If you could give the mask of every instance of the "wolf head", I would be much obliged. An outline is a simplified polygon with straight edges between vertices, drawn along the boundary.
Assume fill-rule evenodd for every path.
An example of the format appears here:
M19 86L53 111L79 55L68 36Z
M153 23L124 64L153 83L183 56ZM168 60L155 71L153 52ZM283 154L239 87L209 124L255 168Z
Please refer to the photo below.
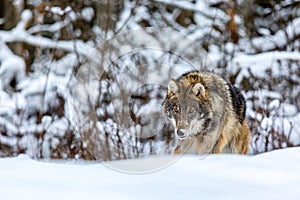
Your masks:
M178 79L180 80L171 79L168 85L168 90L167 95L162 107L163 116L173 124L175 128L175 134L178 139L187 139L193 136L200 134L204 134L208 127L211 120L211 107L209 99L209 94L203 83L199 82L192 82L188 80L184 79L185 80Z

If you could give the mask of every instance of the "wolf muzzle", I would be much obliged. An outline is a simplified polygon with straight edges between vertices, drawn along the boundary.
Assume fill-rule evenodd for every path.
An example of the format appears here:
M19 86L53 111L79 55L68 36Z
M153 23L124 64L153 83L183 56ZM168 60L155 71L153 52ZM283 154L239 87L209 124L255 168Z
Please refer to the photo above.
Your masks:
M176 132L175 132L178 139L185 139L189 138L189 131L184 129L177 129Z

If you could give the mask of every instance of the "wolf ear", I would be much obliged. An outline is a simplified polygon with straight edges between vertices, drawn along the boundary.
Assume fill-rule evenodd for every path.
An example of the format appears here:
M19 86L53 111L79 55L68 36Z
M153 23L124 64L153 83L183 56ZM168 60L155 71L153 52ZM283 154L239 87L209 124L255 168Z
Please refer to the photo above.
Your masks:
M195 96L199 96L200 95L204 96L205 94L205 89L203 85L204 84L198 83L196 83L192 89L193 92Z
M168 85L168 93L173 93L174 94L178 92L179 88L176 81L177 80L171 79Z

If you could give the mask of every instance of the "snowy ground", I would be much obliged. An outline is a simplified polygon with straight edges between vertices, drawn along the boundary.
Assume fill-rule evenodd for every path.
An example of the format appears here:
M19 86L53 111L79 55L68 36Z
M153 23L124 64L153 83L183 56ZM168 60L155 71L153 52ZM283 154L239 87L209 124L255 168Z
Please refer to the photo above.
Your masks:
M300 199L300 155L300 148L289 148L255 156L219 155L211 155L202 160L197 156L182 156L174 163L165 168L152 173L138 174L129 174L116 171L102 164L54 162L41 162L32 160L24 156L0 159L0 195L2 200L17 199L89 199L201 199L269 199ZM153 157L141 160L120 161L105 163L117 168L135 170L155 168L163 163L169 163L176 158L167 155L166 157Z

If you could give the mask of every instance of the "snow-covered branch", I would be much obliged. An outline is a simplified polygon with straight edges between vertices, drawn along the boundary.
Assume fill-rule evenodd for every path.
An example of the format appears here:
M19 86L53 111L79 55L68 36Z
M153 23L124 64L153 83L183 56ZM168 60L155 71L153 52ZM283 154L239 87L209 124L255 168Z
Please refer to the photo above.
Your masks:
M53 24L47 25L42 25L38 24L33 27L32 26L29 30L28 28L28 33L32 34L37 33L44 31L52 32L56 32L67 26L72 21L66 20L65 20L61 22L57 22Z
M16 80L19 81L25 76L25 63L23 59L19 56L15 55L7 46L6 44L0 41L0 64L1 62L0 69L0 79L1 77L0 84L0 89L9 83L13 78L14 77L16 77Z
M37 25L27 30L25 28L25 24L29 24L27 23L32 19L31 11L27 10L24 10L20 21L14 29L7 31L0 30L0 42L4 43L23 42L34 46L38 46L44 48L50 48L63 50L69 52L76 52L93 60L99 60L95 58L95 48L89 44L77 39L78 40L57 40L57 41L44 37L32 34L41 31L46 31L54 32L59 30L67 25L68 21L62 22L58 22L54 24L50 25L46 25L40 26Z
M202 6L206 4L201 4L195 5L197 4L188 1L174 0L154 0L154 2L160 3L166 5L172 6L178 8L182 10L187 10L196 12L200 12L200 13L204 14L205 9Z
M209 8L207 2L203 1L196 1L196 3L188 2L190 1L174 0L152 0L157 3L174 7L180 9L178 10L183 10L192 11L201 15L208 18L209 19L214 18L217 16L223 17L223 19L227 19L229 17L223 14L225 13L223 11L221 14L220 10Z
M264 52L265 51L272 51L277 49L281 50L285 48L286 48L289 43L292 43L300 37L300 18L296 18L288 24L285 30L280 30L275 33L277 34L272 35L266 34L265 36L261 37L255 38L251 41L254 47L259 50Z

